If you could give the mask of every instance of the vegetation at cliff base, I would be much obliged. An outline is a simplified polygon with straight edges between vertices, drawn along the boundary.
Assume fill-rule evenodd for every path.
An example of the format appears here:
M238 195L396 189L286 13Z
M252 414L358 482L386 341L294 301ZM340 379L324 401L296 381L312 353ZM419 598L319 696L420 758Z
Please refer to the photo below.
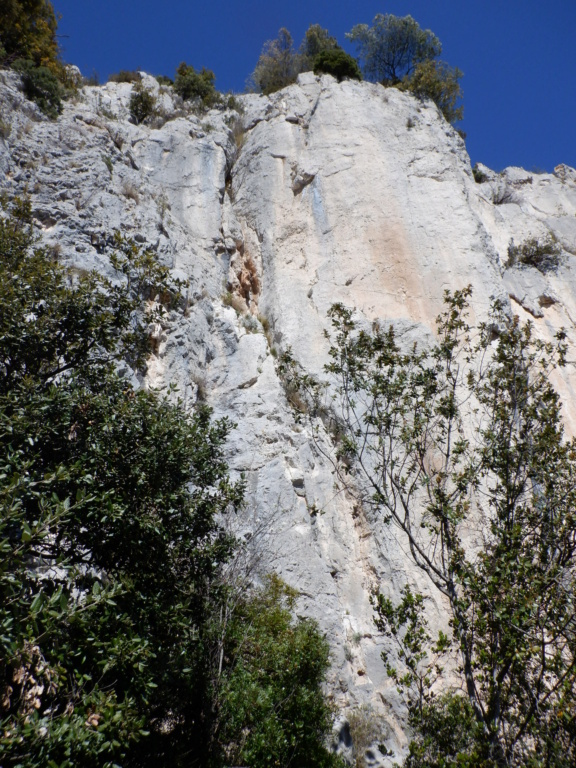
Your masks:
M559 768L576 764L576 440L564 436L560 399L550 380L555 368L566 363L565 333L559 332L554 343L540 342L531 326L508 314L503 303L495 300L489 318L474 328L468 323L469 288L445 296L445 310L438 318L437 343L428 347L403 343L392 326L376 325L371 332L357 327L351 310L339 304L332 308L331 362L325 367L335 389L330 390L312 377L300 374L290 354L283 359L284 372L309 404L313 427L315 414L333 422L338 438L338 471L341 481L371 515L395 527L413 562L449 607L450 620L436 638L431 635L424 609L426 600L407 585L398 604L386 598L386 585L373 595L378 627L390 640L390 649L384 656L387 672L405 698L415 734L407 764L412 768L457 766ZM435 684L447 664L460 682L438 697Z
M304 746L316 766L332 764L323 742L331 725L331 711L321 689L328 662L326 643L313 622L293 619L293 592L274 579L268 589L254 591L247 580L242 585L242 599L230 611L230 591L238 588L224 573L238 546L221 522L243 504L243 483L230 481L223 448L231 426L225 419L215 421L206 407L191 414L153 391L134 387L124 371L143 372L150 349L149 324L179 307L179 289L153 255L118 235L111 263L119 278L113 284L95 273L67 269L34 236L30 203L17 199L0 217L0 676L0 754L3 768L149 766L223 766L233 750L250 766L288 765ZM245 694L248 684L254 704L242 711L231 705ZM294 721L294 707L301 713L300 727ZM264 751L261 730L267 722Z

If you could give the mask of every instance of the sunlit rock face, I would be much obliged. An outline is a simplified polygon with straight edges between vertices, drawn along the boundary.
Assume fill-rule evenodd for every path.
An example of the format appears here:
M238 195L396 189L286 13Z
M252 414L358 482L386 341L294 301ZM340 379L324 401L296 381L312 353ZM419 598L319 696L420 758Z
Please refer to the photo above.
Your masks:
M270 97L244 95L242 116L229 109L195 115L147 75L144 79L170 120L158 120L154 128L129 122L129 83L84 88L56 122L49 122L19 93L17 76L0 72L0 187L11 195L28 191L41 236L74 269L97 269L118 280L109 263L115 229L154 250L175 276L189 280L187 312L168 316L163 327L154 330L157 344L144 385L166 390L172 385L188 408L201 399L236 424L227 446L232 472L246 476L248 504L234 526L252 541L254 574L275 570L301 592L300 613L315 617L330 639L334 661L329 688L342 711L369 703L383 723L383 741L399 755L406 744L403 703L386 676L380 654L384 643L375 630L369 592L377 586L394 598L407 581L426 591L426 581L411 565L404 543L389 526L363 513L336 480L328 435L314 441L305 423L299 424L278 373L275 353L290 348L306 371L320 375L327 358L327 310L335 301L356 308L359 320L395 322L407 337L425 343L432 339L444 292L473 285L472 320L485 319L493 296L503 299L522 320L531 319L539 336L550 339L563 326L569 337L568 365L556 382L563 396L568 430L576 433L574 346L576 339L576 170L560 165L553 174L534 174L512 167L497 175L481 165L474 179L463 141L431 104L382 86L303 74L296 84ZM562 250L560 267L544 274L529 266L506 267L509 245L553 236ZM442 626L443 607L432 594L429 604L432 627ZM372 765L388 765L374 750Z

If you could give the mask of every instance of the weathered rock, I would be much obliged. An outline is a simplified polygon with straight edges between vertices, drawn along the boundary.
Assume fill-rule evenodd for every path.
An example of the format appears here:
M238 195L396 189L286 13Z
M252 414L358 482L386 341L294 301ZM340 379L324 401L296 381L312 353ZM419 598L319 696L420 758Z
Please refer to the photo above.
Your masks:
M157 351L150 362L147 385L162 388L175 384L186 406L205 398L218 414L237 423L228 446L231 469L246 476L249 502L238 527L255 535L263 570L273 568L301 592L300 612L316 617L334 649L331 687L336 703L344 709L368 702L385 722L382 740L399 755L406 744L404 709L379 657L384 644L374 628L369 593L377 585L394 597L408 579L426 592L425 580L411 565L392 529L365 515L336 483L328 436L316 443L296 420L277 371L273 352L289 347L310 373L320 374L327 357L327 310L336 300L355 308L361 322L395 322L407 339L430 341L445 290L473 285L473 318L484 319L493 296L510 302L511 311L533 321L538 334L549 339L561 326L569 330L569 364L557 382L564 398L568 428L576 432L574 352L576 309L576 171L560 165L553 174L531 174L513 167L498 175L483 167L488 181L475 184L464 143L433 106L390 88L305 73L296 84L270 97L243 96L245 138L239 153L228 125L239 116L223 109L197 116L151 77L144 78L169 118L155 128L129 123L129 83L84 88L56 122L47 121L21 94L16 75L0 72L0 117L11 126L0 141L1 190L13 195L28 190L42 237L75 269L97 269L118 280L109 262L115 228L151 248L177 277L190 279L187 312L170 315L163 326L154 329ZM528 267L504 268L509 242L554 236L563 250L559 269L544 274ZM442 622L443 606L433 595L429 608L433 626ZM500 184L512 192L508 202L493 203ZM374 749L371 765L389 765Z

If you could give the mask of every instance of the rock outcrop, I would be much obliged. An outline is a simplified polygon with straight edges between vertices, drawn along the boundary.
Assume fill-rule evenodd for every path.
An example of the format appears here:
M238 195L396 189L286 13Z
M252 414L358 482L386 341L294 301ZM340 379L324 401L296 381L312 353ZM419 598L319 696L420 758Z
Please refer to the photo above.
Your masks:
M261 571L275 569L301 593L300 612L316 617L334 649L331 690L341 710L368 703L384 724L384 742L398 754L405 745L402 702L385 674L368 595L375 585L396 596L407 579L426 589L391 528L366 517L337 482L332 465L322 454L331 450L327 436L321 451L294 413L277 370L275 353L289 346L306 371L320 375L327 356L327 309L336 301L355 307L361 319L394 321L413 338L431 338L445 290L473 286L472 310L476 320L485 317L492 297L503 298L521 319L531 319L541 338L550 338L561 326L568 330L568 365L556 382L563 396L568 429L576 433L576 170L560 165L553 174L534 174L513 167L497 174L482 166L474 179L464 142L433 105L382 86L303 74L296 84L269 97L242 96L243 115L227 108L200 115L176 102L171 92L146 75L144 84L156 92L166 116L153 127L133 125L128 119L129 83L84 88L56 122L47 121L21 93L17 76L0 72L0 189L10 195L28 191L42 239L75 269L97 269L116 279L109 261L115 228L154 250L175 276L190 280L187 312L172 315L155 331L157 352L151 360L146 385L163 389L173 384L187 406L205 398L218 416L227 415L236 425L228 445L231 469L246 476L249 503L237 528L252 539ZM506 268L509 243L553 237L562 250L559 268L545 273L523 265ZM431 600L431 616L441 617L442 605ZM374 752L374 764L388 764Z

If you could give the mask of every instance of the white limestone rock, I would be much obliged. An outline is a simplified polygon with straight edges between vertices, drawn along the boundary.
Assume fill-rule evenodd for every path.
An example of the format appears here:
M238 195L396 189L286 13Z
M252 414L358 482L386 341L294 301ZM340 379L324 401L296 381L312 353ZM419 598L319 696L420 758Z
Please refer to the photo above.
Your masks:
M392 529L357 508L353 498L336 483L328 435L315 442L305 424L298 424L277 371L274 354L290 346L305 370L319 376L327 359L328 308L337 300L355 309L358 320L368 326L376 321L397 324L404 338L430 344L445 291L473 285L472 320L485 319L493 296L509 301L510 311L532 320L539 335L548 340L561 326L568 330L568 365L556 382L565 401L568 429L575 433L576 251L576 171L560 165L553 174L533 174L512 167L499 175L480 165L488 181L475 183L463 141L434 106L390 88L305 73L293 85L269 97L242 95L243 116L222 109L196 116L150 77L144 79L173 118L155 128L134 125L128 120L129 83L84 88L56 122L47 121L21 94L15 74L0 72L0 116L11 119L11 132L0 141L0 189L13 195L28 189L43 241L59 248L64 261L77 269L98 269L113 280L119 279L109 262L115 228L153 250L177 277L189 279L187 312L170 314L156 332L157 350L150 362L147 385L165 389L172 383L188 408L201 398L236 424L227 447L231 469L247 478L248 506L238 526L257 537L263 569L274 568L301 593L299 612L316 617L332 645L331 692L345 716L346 710L368 702L382 721L382 740L400 756L406 745L405 709L379 658L385 643L375 629L369 593L376 585L394 599L406 582L429 594L425 578L415 570ZM531 268L504 269L509 242L554 236L563 249L560 267L544 275ZM443 626L446 608L433 594L428 606L432 629ZM239 151L228 123L241 119L246 135ZM512 200L495 205L492 190L501 184L512 190ZM372 765L391 764L373 749Z

